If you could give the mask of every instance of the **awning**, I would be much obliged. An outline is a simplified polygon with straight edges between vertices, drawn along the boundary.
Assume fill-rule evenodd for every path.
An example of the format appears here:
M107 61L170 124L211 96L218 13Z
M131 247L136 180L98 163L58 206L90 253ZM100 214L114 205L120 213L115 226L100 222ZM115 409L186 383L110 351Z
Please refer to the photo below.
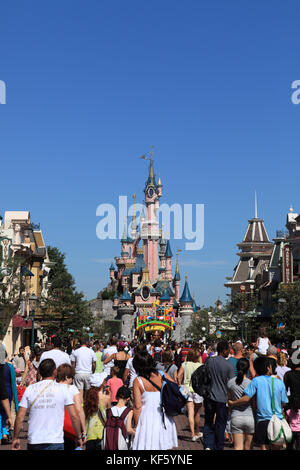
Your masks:
M13 327L30 328L32 327L32 323L31 319L26 320L20 315L15 315L13 318Z

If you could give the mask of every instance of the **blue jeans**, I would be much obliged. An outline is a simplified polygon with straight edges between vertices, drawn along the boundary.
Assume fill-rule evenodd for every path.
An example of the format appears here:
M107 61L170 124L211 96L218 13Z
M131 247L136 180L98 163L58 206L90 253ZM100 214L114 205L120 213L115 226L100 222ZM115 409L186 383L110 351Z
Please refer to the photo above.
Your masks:
M205 416L205 422L204 427L203 438L204 448L208 448L212 450L224 450L224 438L225 430L228 418L228 408L226 403L217 402L208 398L204 400ZM213 421L215 416L215 422Z
M41 450L64 450L64 444L62 443L57 443L53 444L49 443L43 443L41 444L28 444L27 446L27 450L36 450L40 451Z

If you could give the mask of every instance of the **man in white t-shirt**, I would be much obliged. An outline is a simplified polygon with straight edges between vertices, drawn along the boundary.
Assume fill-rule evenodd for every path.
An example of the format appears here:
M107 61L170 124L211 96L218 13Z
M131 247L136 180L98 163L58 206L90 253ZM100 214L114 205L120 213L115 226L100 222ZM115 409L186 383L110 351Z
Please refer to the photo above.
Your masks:
M112 338L110 342L110 344L107 348L103 350L102 360L104 363L104 360L113 354L117 353L118 351L116 346L117 340L113 338ZM109 377L111 368L114 366L114 361L111 361L106 364L104 364L104 368L103 370Z
M54 337L51 338L51 344L53 348L48 351L43 352L41 356L39 364L45 359L53 359L55 363L57 368L62 364L66 363L70 365L71 365L71 363L70 356L66 353L62 351L61 350L62 343L60 339L60 338L54 336Z
M85 393L90 387L90 377L95 371L96 367L97 357L93 349L89 347L89 338L84 338L80 340L80 347L72 352L71 359L72 364L75 368L74 384L80 392L83 401Z
M67 385L57 383L55 380L56 376L56 369L55 362L51 359L46 359L39 365L39 370L42 380L27 387L19 405L19 409L14 426L14 434L12 444L12 450L20 450L20 443L19 436L26 413L29 412L28 427L28 450L64 450L64 435L63 431L65 408L66 407L70 416L77 437L78 445L82 448L82 441L80 420L75 408L73 397L69 390Z

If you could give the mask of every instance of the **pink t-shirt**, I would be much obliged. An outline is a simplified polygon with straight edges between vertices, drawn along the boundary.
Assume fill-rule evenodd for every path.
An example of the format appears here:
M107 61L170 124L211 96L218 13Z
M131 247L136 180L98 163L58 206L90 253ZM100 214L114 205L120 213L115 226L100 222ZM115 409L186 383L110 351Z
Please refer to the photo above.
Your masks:
M292 431L297 432L295 431L299 432L300 430L300 410L296 411L289 409L288 411L287 409L288 422Z
M110 390L111 402L115 402L117 401L116 396L118 389L124 385L123 381L119 378L115 377L111 378L107 381L107 386L111 387L110 388Z

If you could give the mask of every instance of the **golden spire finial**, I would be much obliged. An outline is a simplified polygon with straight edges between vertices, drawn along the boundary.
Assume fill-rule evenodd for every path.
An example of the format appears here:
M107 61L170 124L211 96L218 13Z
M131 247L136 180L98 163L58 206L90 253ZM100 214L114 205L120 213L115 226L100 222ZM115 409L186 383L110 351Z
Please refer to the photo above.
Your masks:
M150 157L150 167L149 176L150 178L154 178L153 161L153 148L154 148L151 144Z
M161 186L162 185L160 176L160 172L159 175L159 176L157 185Z
M188 279L187 272L185 272L185 281L187 282Z
M179 257L179 252L183 251L179 249L177 249L176 257L177 255L176 264L176 271L174 272L179 273L179 262L178 255Z

